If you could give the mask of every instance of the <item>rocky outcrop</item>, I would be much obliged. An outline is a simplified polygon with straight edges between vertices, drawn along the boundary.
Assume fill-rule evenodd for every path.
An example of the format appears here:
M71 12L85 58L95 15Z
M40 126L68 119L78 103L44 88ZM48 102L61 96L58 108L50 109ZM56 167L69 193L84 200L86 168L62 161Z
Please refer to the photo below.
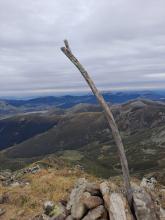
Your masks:
M164 220L165 216L165 211L158 201L156 197L154 197L154 193L149 191L153 187L144 184L144 178L140 186L134 184L132 185L133 195L133 207L129 207L128 203L123 191L121 189L115 190L112 188L113 184L109 185L109 182L103 182L100 184L93 183L89 183L86 179L82 178L78 180L75 186L72 190L70 194L69 199L66 204L64 203L55 203L51 201L44 202L44 214L39 217L32 219L35 220L92 220L154 220Z
M40 167L41 166L38 165L34 166L22 169L18 171L12 172L10 170L6 170L5 172L5 170L0 172L0 184L1 182L3 186L8 186L12 187L21 186L25 186L29 184L29 183L20 178L23 174L32 173L30 174L35 174L39 172L40 171Z

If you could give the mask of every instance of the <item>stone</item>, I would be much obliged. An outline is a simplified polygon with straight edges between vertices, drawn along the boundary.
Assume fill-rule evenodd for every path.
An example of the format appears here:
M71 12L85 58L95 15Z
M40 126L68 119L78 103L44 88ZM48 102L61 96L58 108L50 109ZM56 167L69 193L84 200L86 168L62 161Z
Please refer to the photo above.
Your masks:
M80 178L76 184L70 195L70 197L66 208L67 210L71 210L71 214L73 218L77 219L81 219L87 211L87 209L83 203L81 201L81 197L82 195L85 191L87 183L87 180L84 178Z
M30 173L34 174L40 171L40 167L41 166L37 165L33 167L30 167L23 169L23 173Z
M9 185L12 187L16 187L22 185L17 181L14 182Z
M65 220L66 218L66 216L62 215L57 215L59 216L54 216L48 219L51 220Z
M45 201L47 202L44 202L43 208L46 215L49 215L53 210L55 205L54 202L50 201Z
M143 177L142 181L141 182L140 187L149 188L147 189L153 190L155 187L157 183L157 181L154 177L148 178Z
M51 216L50 220L62 220L66 218L66 214L67 214L65 207L60 203L58 203L54 205L53 209L49 214L50 218Z
M133 218L132 214L131 212L127 201L123 194L119 193L111 192L110 194L110 188L109 190L108 183L106 182L104 182L100 184L100 188L103 198L105 206L108 211L109 215L109 218L112 220L132 220Z
M86 214L87 210L87 209L84 204L83 204L79 202L77 203L76 203L72 206L71 210L71 214L73 218L79 220L80 219Z
M153 200L151 198L150 194L147 192L146 192L144 188L137 187L134 191L133 193L133 197L134 205L135 214L138 220L153 220L160 219L156 217L156 212Z
M160 220L164 220L165 218L165 208L164 210L161 206L160 209Z
M128 203L126 199L122 194L116 193L111 193L109 199L109 209L108 207L109 215L111 220L132 220L133 218L133 217L130 210Z
M72 189L68 203L66 208L68 209L66 210L70 210L75 203L76 202L80 199L83 192L85 192L85 190L87 182L85 178L80 178L77 182L74 188Z
M81 202L85 205L87 209L92 209L97 207L98 206L102 205L103 203L103 201L100 197L96 196L91 196L91 194L87 192L83 193L83 194L81 198Z
M109 200L110 196L110 190L108 186L108 183L106 182L102 182L100 185L100 189L104 202L104 204L107 210L109 209L110 199Z
M5 181L6 179L6 177L2 175L0 175L0 181Z
M0 209L0 215L1 217L4 213L5 215L6 210L1 208Z
M50 220L49 216L48 216L44 214L40 215L38 215L33 218L32 220Z
M73 218L70 214L66 219L67 220L73 220Z
M99 184L93 183L88 183L87 182L85 191L89 192L91 195L96 196L100 196L101 194L100 192L100 188Z
M95 220L99 219L104 220L108 219L107 217L107 213L103 205L102 205L98 206L98 207L91 210L87 213L87 215L81 220Z

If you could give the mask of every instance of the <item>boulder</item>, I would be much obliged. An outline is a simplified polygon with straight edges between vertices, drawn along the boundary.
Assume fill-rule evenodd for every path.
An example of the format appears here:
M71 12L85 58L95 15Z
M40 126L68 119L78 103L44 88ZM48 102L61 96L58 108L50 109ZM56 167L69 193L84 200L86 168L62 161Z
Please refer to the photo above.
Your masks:
M78 203L82 195L85 191L87 182L85 178L80 178L77 182L75 186L71 192L69 200L67 204L67 210L71 210L72 206L74 206L77 201Z
M138 220L154 220L159 219L156 215L156 209L153 201L149 193L144 190L146 189L138 187L134 190L133 194L133 198L134 206L135 213Z
M123 195L124 194L117 193L113 193L115 192L110 193L110 188L109 190L108 183L106 182L104 182L100 184L100 189L104 200L104 204L106 208L107 209L109 214L109 218L112 220L132 220L133 218L133 217L130 210L129 206L126 199Z
M86 214L87 210L86 206L82 203L81 202L77 202L79 203L75 203L72 207L71 210L71 214L73 218L79 220L80 219Z
M110 195L109 202L109 206L108 211L109 209L109 215L111 220L133 220L133 217L130 210L128 203L126 199L122 194L116 193L111 193Z
M85 206L81 201L82 194L84 193L86 188L87 182L85 178L80 178L76 184L70 195L69 201L66 208L67 210L71 210L71 214L73 218L77 219L81 219L85 214L87 212L87 208Z

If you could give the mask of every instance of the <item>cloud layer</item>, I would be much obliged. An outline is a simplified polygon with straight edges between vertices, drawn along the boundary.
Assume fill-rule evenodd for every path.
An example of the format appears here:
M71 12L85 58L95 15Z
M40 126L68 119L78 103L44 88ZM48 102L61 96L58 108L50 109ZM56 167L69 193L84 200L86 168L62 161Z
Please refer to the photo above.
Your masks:
M165 84L165 1L163 0L104 0L100 1L90 0L47 0L0 0L0 72L0 96L17 96L42 95L62 93L86 91L88 88L79 73L61 52L59 47L63 46L63 39L67 38L70 42L73 51L89 71L99 88L104 90L125 89L164 88Z

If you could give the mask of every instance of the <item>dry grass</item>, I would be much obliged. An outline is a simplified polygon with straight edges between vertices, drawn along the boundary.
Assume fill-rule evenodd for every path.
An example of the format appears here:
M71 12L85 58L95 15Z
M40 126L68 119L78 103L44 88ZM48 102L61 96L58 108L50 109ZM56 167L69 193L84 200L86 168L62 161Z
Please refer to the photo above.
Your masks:
M87 174L77 169L72 169L61 167L62 168L53 168L41 169L38 173L34 174L24 174L21 178L25 181L29 182L29 185L26 185L23 187L18 186L14 187L7 187L0 185L0 195L4 193L9 194L9 200L6 204L0 205L0 208L6 208L6 213L2 216L0 216L0 220L29 220L38 214L43 212L42 207L44 202L48 200L53 200L51 201L57 202L61 200L67 200L69 194L74 185L78 178L83 177L87 178L90 182L99 182L103 181L103 180ZM113 177L108 180L111 190L116 190L122 186L122 177ZM164 199L165 197L165 191L160 191L160 190L156 193L159 198L161 202L163 207L165 207ZM140 184L140 182L137 178L132 178L133 183ZM162 189L162 186L159 188Z
M91 180L96 180L96 178L88 175L79 170L62 168L61 170L55 169L43 169L39 172L35 174L27 174L23 176L24 179L30 183L30 184L23 187L18 186L14 187L8 187L0 186L0 194L5 193L9 194L9 202L6 204L0 206L6 209L6 214L0 217L1 220L28 220L36 215L41 212L42 212L42 208L44 201L51 200L55 202L61 200L66 200L72 188L79 177L85 177Z

